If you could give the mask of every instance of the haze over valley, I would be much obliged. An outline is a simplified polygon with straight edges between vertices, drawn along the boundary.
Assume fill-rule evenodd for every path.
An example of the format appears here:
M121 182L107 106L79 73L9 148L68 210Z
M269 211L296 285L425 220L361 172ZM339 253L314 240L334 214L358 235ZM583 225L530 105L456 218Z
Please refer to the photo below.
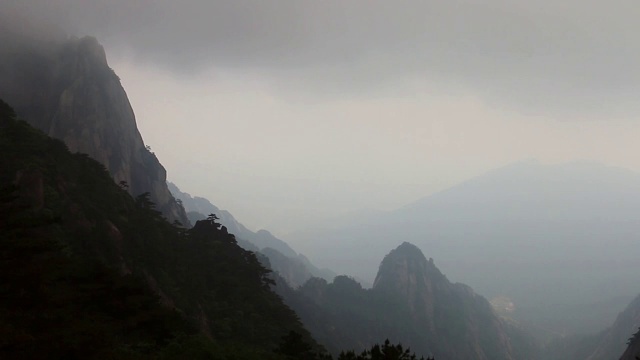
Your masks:
M263 359L320 359L636 360L640 355L640 152L639 61L640 4L622 0L519 3L500 1L292 1L10 0L0 3L0 275L0 358Z

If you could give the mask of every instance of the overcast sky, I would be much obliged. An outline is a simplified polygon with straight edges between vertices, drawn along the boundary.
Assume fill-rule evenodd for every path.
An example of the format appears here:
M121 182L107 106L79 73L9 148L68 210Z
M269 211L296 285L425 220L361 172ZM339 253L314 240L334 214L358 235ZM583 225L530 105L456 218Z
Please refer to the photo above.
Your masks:
M589 159L640 171L640 39L640 3L636 1L535 1L243 0L2 0L0 23L17 32L63 33L95 36L105 45L111 66L117 71L133 105L143 137L167 168L169 178L186 192L207 197L219 207L226 208L251 229L266 228L279 235L330 216L366 208L391 209L495 167L530 157L549 162Z

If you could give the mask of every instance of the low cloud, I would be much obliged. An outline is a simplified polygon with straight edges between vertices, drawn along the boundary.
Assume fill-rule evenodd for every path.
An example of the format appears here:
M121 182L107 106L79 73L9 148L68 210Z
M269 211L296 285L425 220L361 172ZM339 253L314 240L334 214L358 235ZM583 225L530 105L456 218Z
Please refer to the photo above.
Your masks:
M210 68L256 73L284 91L298 92L303 89L313 96L324 93L353 95L376 88L404 88L409 84L472 93L497 106L515 107L526 113L571 113L613 112L637 116L636 100L640 94L640 45L638 41L640 6L636 1L550 1L525 2L501 0L473 1L303 0L190 0L182 1L156 0L6 0L0 6L1 21L15 31L95 35L113 51L124 51L134 55L137 61L150 62L175 72L196 74Z

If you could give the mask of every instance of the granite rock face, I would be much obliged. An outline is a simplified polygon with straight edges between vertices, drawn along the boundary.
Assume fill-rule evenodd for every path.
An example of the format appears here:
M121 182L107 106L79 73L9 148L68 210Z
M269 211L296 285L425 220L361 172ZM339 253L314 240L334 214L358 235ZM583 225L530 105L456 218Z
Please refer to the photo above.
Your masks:
M451 359L468 358L492 360L499 359L514 359L518 358L515 354L507 327L493 311L489 302L466 285L457 283L453 284L440 271L435 265L432 259L427 260L419 248L412 244L405 242L385 256L381 264L372 290L392 295L407 306L411 319L415 322L414 326L421 329L428 339L439 339L431 346L441 355Z
M56 42L41 43L25 41L18 44L5 44L5 49L0 51L0 97L14 107L19 117L53 137L63 140L71 151L86 153L106 167L116 182L128 187L133 197L149 191L150 198L167 219L180 222L185 225L189 224L185 211L172 196L166 185L166 171L157 158L145 145L136 125L135 115L118 77L108 65L104 49L95 38L86 37L79 39L74 38Z

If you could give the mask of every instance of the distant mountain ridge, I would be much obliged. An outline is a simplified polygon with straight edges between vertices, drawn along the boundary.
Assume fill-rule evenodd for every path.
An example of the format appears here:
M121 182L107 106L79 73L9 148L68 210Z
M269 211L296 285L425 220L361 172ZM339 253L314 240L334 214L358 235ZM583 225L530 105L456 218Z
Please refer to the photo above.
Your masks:
M234 234L239 238L245 239L261 249L266 247L270 247L277 250L283 254L290 257L297 257L298 254L285 242L275 237L265 230L260 230L257 232L253 232L237 221L234 216L227 211L220 209L205 198L191 195L182 191L173 183L167 182L168 187L172 194L181 201L186 211L191 213L196 212L203 216L207 216L212 213L216 214L220 219L220 223L227 227L230 233Z
M604 330L596 332L593 328L590 334L565 337L557 339L546 347L543 359L556 360L637 360L636 356L640 357L640 295L639 295L629 303L624 310L620 312L614 322Z
M628 170L585 162L549 165L528 161L498 169L369 220L336 229L295 233L296 243L302 251L314 255L314 262L370 280L374 266L368 259L380 258L395 239L412 242L427 250L440 260L440 265L451 278L470 284L479 292L491 297L505 295L515 300L518 305L536 304L546 301L554 303L591 302L608 300L608 296L626 295L634 287L640 268L640 249L636 245L640 228L637 216L640 211L640 174ZM589 286L582 286L588 278Z
M434 355L436 359L521 360L534 359L537 353L537 344L520 330L502 321L494 312L488 301L464 284L452 284L434 264L432 259L427 260L419 248L414 245L405 242L385 256L381 263L372 289L364 289L354 280L345 276L337 276L331 284L319 279L311 279L296 292L302 300L291 294L282 294L285 300L297 313L315 338L336 348L365 348L381 336L386 336L393 341L412 345L411 350L422 356Z
M248 250L261 252L269 258L271 268L276 271L294 287L301 285L307 280L314 276L332 280L336 274L327 269L318 269L303 255L296 252L285 242L277 238L266 230L252 231L236 220L232 214L225 210L220 209L205 198L194 196L180 190L175 184L168 182L168 187L171 192L183 205L192 222L203 219L212 213L219 217L219 221L233 234L237 237L241 246Z
M620 355L627 349L629 340L640 328L640 295L638 295L627 307L623 312L621 312L612 326L604 332L602 337L595 350L586 360L617 360ZM635 355L640 356L640 347L636 346ZM630 352L635 351L632 348Z

